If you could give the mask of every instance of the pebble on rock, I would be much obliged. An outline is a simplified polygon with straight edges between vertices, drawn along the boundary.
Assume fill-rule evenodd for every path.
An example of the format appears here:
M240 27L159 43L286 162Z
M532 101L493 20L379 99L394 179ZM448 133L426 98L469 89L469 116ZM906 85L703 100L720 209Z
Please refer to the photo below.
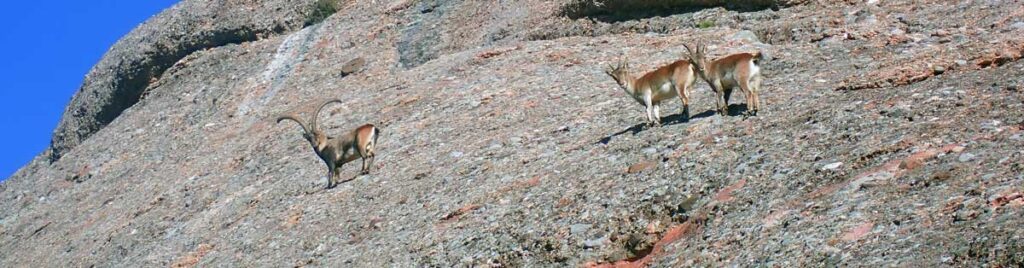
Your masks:
M961 153L958 159L961 162L968 162L974 160L976 156L974 154L968 153L964 152L966 153Z
M834 162L836 163L831 163L823 166L821 169L822 170L834 170L842 166L844 164L841 162Z

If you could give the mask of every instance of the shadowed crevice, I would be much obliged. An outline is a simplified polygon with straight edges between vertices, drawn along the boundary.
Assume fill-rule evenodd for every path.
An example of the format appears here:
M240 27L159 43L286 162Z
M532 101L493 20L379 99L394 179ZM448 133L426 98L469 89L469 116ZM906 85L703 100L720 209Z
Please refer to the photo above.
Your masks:
M618 22L685 13L692 13L706 8L721 7L742 12L762 10L772 8L772 9L804 3L806 0L758 0L740 1L718 0L575 0L563 6L560 12L563 16L573 19L587 18L607 22Z

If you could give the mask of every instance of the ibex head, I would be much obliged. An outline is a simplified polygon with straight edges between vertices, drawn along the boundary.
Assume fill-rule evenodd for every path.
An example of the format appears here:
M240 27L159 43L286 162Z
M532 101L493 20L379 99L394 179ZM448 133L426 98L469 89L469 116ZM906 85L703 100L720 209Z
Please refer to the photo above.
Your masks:
M699 43L697 43L694 48L692 48L684 43L683 45L688 52L682 56L689 61L693 66L698 73L703 79L708 63L706 56L706 45Z
M317 123L317 118L319 114L326 105L332 103L341 103L340 99L333 99L327 101L320 105L316 111L312 114L308 125L306 124L294 114L285 115L278 117L277 122L279 123L285 120L292 120L299 124L303 130L303 136L317 152L321 151L327 144L328 137L319 127Z
M619 85L624 85L626 81L629 77L629 68L627 60L621 60L614 66L609 64L606 68L605 73L613 78Z
M609 65L605 72L605 73L613 78L620 87L622 89L628 94L632 95L635 91L633 85L635 77L629 73L629 68L628 59L624 60L620 60L615 66Z

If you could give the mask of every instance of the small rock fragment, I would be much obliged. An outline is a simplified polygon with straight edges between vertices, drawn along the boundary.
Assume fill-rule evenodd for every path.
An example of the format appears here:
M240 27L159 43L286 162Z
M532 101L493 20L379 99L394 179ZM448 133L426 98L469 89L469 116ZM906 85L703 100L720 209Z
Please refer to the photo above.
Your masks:
M656 220L655 221L651 221L646 227L646 229L645 233L650 234L655 234L660 233L664 230L664 226L662 225L660 221Z
M607 241L607 237L599 237L601 238L592 239L583 241L584 247L585 248L595 248L601 246Z
M831 163L823 166L821 169L822 170L834 170L842 166L844 164L841 162L834 162L836 163Z
M1010 25L1010 28L1018 30L1024 30L1024 22L1017 22Z
M574 224L570 226L570 233L573 234L580 234L585 232L590 229L592 225L590 224Z
M939 181L943 181L947 180L952 177L952 175L949 171L945 170L941 171L939 171L934 173L932 176L932 180Z
M342 66L341 71L341 76L347 76L362 70L366 63L365 59L361 57L357 57L349 61Z
M971 161L975 159L975 155L970 153L962 153L958 158L959 161L962 162L967 162Z
M901 162L899 168L907 170L911 170L915 169L924 165L924 159L918 158L909 158Z
M860 239L864 237L871 232L874 227L874 222L868 221L853 228L844 233L841 238L846 241L855 241Z
M751 43L762 43L759 39L756 35L756 34L751 31L747 30L743 30L738 32L737 32L730 37L730 40L737 41L741 41L739 40L745 41Z
M655 168L657 165L657 163L653 161L644 161L632 165L628 168L627 173L633 174L636 173L643 172L642 171Z
M699 196L695 195L690 195L692 196L689 196L677 205L676 209L680 212L687 212L691 211L698 198L697 197Z

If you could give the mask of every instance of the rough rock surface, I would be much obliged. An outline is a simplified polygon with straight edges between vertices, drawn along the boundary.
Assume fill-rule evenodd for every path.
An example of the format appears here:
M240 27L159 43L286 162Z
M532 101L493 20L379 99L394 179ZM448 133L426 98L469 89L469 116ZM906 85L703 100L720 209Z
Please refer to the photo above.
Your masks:
M55 160L116 118L140 99L148 85L159 78L171 66L186 56L200 50L251 41L302 28L314 11L314 0L288 1L200 1L186 0L159 14L138 27L116 43L86 76L81 87L68 106L54 133L51 146L51 158Z
M341 1L337 13L316 24L297 23L259 38L193 50L145 82L144 96L78 145L65 147L56 162L43 153L0 186L0 266L444 266L859 266L1021 266L1024 262L1024 60L1023 6L1014 1L817 1L779 8L748 11L713 7L669 15L613 21L585 17L573 20L561 12L575 1L406 1ZM600 68L625 56L639 72L678 59L684 42L707 41L713 57L734 51L760 50L765 53L762 110L756 118L737 115L745 108L737 90L729 117L712 114L712 93L699 81L689 122L679 120L680 103L664 104L665 127L643 129L641 109ZM275 124L272 117L285 112L308 112L313 102L340 97L346 104L327 108L320 119L328 133L338 133L367 122L382 126L378 158L371 175L358 175L358 161L345 167L342 177L354 179L325 191L326 171L293 124ZM275 14L292 14L272 8L250 10L251 15L290 21ZM146 28L194 3L187 1L145 23ZM96 69L126 68L107 57ZM355 59L363 62L357 73L342 70ZM223 11L251 2L226 1ZM74 102L69 111L91 106Z

